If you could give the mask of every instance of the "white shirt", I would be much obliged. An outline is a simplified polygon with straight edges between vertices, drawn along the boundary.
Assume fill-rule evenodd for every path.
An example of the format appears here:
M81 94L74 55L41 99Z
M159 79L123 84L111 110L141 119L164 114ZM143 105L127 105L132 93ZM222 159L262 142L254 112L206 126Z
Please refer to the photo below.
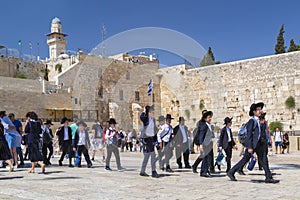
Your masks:
M261 132L260 121L258 117L256 116L254 116L254 120L258 121L257 122L257 125L259 129L259 135Z
M283 136L282 132L275 132L274 134L275 138L275 142L282 142L282 138L281 137Z
M68 127L65 127L64 125L64 141L69 140Z
M228 137L228 142L231 142L232 140L231 136L230 135L230 128L226 127L226 129Z
M118 132L116 130L110 127L107 129L105 136L107 145L108 144L112 144L113 143L113 139L114 135Z
M185 126L179 125L182 135L183 139L183 143L186 143L187 141L187 134L185 128Z
M86 145L86 136L85 131L80 131L79 134L79 138L78 145Z
M206 124L212 133L212 129L211 124L210 124L206 122Z
M165 124L163 125L162 125L160 130L158 131L157 136L157 140L160 144L163 140L163 142L169 142L170 140L170 138L172 134L172 127L166 124Z
M153 118L149 118L149 123L145 131L146 136L151 137L155 136L154 135L154 122Z

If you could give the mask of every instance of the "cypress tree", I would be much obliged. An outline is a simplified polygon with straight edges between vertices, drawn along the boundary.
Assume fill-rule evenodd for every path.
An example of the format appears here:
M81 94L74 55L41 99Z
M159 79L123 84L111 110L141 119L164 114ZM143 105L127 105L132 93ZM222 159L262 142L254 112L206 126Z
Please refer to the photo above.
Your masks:
M284 46L284 37L283 35L285 31L284 30L284 24L283 24L280 29L280 31L277 37L277 43L275 47L275 54L279 54L287 52L284 50L286 50L286 46Z
M207 52L204 56L201 62L200 61L200 66L204 66L213 65L215 64L215 58L213 53L211 47L209 47Z

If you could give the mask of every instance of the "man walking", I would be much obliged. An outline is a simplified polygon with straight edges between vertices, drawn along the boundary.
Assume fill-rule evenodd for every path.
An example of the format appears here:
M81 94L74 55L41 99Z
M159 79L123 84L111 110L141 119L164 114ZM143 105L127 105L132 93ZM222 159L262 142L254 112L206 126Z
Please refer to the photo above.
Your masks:
M231 168L231 162L232 154L232 150L234 147L237 151L237 146L233 138L232 132L231 129L232 122L232 118L226 117L224 120L224 124L225 126L221 131L218 147L218 150L221 152L224 148L224 150L226 154L226 159L227 165L226 174Z
M178 168L181 169L182 167L181 155L183 154L185 168L190 169L191 167L189 163L189 156L190 152L189 151L188 132L188 128L185 124L185 120L184 117L179 117L179 125L177 125L174 129L173 134L175 146L175 153L177 160Z
M265 183L277 183L280 181L278 180L273 179L272 175L268 166L267 160L263 159L264 157L264 153L262 152L264 148L265 133L262 133L259 118L261 116L263 107L264 107L264 103L260 102L262 103L253 103L250 108L249 115L252 118L248 121L247 126L247 136L245 144L246 149L243 158L230 170L229 170L227 174L231 181L237 181L237 180L234 175L237 171L243 167L250 159L251 158L253 153L256 152L258 157L258 161L261 165L265 171Z

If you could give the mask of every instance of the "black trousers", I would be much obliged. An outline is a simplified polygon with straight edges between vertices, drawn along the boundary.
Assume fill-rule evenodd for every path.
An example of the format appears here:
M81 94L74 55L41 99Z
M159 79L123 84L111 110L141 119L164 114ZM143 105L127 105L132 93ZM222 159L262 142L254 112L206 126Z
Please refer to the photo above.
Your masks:
M42 152L43 158L43 162L46 164L50 162L51 157L53 153L53 143L51 142L49 143L43 143ZM49 153L47 157L47 152L49 149Z
M71 143L68 139L68 141L64 141L61 146L62 155L61 156L59 161L63 161L66 154L69 154L69 163L71 166L72 162L72 141Z
M189 156L190 152L189 154L188 142L180 144L180 146L176 145L175 150L176 157L177 159L177 163L180 168L182 167L182 155L183 153L184 163L186 167L190 166L189 161Z
M232 147L233 147L231 142L229 142L228 145L229 146L225 149L224 150L226 154L226 158L227 166L226 172L228 172L231 168L232 151Z
M82 154L83 154L88 165L92 164L88 153L88 150L85 145L79 145L77 149L78 153L78 154L81 158ZM81 164L81 160L83 159L80 159L79 163L79 167Z
M265 152L268 150L267 141L266 139L260 139L257 144L255 151L257 154L258 159L258 163L261 165L265 172L265 175L266 179L271 179L272 177L272 175L270 171L269 166L267 155ZM248 153L248 149L246 147L245 153L243 157L230 171L233 174L244 167L251 158L252 154Z
M203 174L208 173L209 168L211 168L211 163L213 163L213 150L212 150L206 155L205 155L202 161L200 174Z
M209 157L210 157L208 161L210 162L208 164L210 171L214 171L214 166L215 168L214 161L214 154L212 150L209 155ZM204 158L204 155L200 153L200 154L195 161L193 165L193 166L195 169L198 168L198 167L201 161L202 162Z

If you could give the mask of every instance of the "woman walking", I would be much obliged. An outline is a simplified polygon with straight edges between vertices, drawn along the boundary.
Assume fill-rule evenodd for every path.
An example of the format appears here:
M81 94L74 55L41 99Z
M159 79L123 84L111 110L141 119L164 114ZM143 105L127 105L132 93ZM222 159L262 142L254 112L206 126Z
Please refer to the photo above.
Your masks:
M1 119L0 122L0 160L4 160L9 166L10 167L10 171L11 173L14 169L11 161L12 158L11 153L4 135L4 128L1 122Z
M45 171L45 164L43 164L43 158L41 153L39 150L40 135L42 132L41 124L37 121L38 119L37 113L31 112L29 114L29 122L28 120L25 129L25 133L27 133L28 137L28 145L29 157L32 165L30 171L29 169L29 173L34 173L36 163L37 164L41 167L43 174Z

